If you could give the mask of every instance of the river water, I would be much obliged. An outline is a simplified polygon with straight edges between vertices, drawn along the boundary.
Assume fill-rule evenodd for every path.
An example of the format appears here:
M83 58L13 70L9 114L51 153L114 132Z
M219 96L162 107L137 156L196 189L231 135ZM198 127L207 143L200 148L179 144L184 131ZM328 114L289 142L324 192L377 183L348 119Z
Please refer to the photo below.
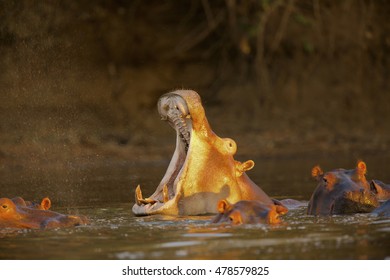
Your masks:
M49 196L53 202L52 210L63 213L82 214L89 218L89 225L74 228L46 230L0 230L0 259L383 259L390 258L390 219L373 217L368 214L361 214L320 218L306 215L306 204L316 184L310 177L311 167L319 163L325 171L339 167L354 168L356 160L352 155L343 157L324 157L319 160L313 157L255 158L256 166L247 174L272 197L280 199L291 198L302 201L303 205L291 210L283 219L283 223L275 226L263 225L245 225L241 226L219 225L210 223L211 216L179 217L159 216L135 217L130 210L134 202L134 190L137 184L141 183L145 197L152 193L162 177L170 160L160 161L107 161L96 165L80 164L76 161L62 167L40 168L24 168L20 166L3 166L0 171L1 179L1 197L23 196L25 199L38 201L45 196ZM390 183L387 163L389 159L386 155L378 155L364 157L368 167L369 178L376 178Z

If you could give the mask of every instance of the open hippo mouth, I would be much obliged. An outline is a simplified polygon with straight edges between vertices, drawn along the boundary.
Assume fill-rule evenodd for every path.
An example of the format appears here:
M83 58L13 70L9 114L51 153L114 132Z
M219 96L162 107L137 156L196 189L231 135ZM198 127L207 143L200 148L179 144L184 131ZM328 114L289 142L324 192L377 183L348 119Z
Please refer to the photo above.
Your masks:
M196 92L189 90L180 90L163 95L158 102L158 110L162 120L166 121L176 130L176 148L165 174L154 193L148 198L143 197L140 186L135 189L135 203L132 209L133 213L138 216L155 214L178 215L197 215L209 213L217 213L217 202L224 198L230 203L234 203L240 200L258 200L269 205L273 204L272 200L253 182L249 178L244 172L254 167L254 162L250 160L243 163L234 160L233 156L237 149L236 143L231 138L220 138L211 130L202 105L200 97Z
M175 187L175 182L183 166L187 156L191 141L192 121L190 112L186 102L181 96L174 93L168 93L159 98L158 105L157 105L161 120L166 121L174 128L177 134L176 143L176 148L173 157L165 174L165 175L153 195L148 198L143 198L140 186L136 187L136 196L135 194L136 203L133 208L133 212L137 215L147 215L159 210L163 211L165 207L167 209L175 203L177 191Z

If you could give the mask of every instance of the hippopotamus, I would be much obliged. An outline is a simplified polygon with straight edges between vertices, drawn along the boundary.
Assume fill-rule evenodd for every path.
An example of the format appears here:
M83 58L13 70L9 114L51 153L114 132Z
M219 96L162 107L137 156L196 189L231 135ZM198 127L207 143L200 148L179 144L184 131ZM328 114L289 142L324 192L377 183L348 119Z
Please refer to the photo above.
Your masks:
M376 196L371 190L365 176L367 169L366 164L362 161L358 161L356 168L351 170L337 169L324 173L318 165L312 168L312 177L318 181L317 187L312 195L308 205L308 209L307 213L310 215L326 215L341 214L364 213L370 212L380 205Z
M390 217L390 199L388 200L382 204L371 213L373 215L381 217Z
M157 106L161 119L167 122L176 132L176 147L166 172L153 194L147 198L144 198L139 184L135 191L135 203L131 211L137 216L158 214L173 215L196 215L217 213L215 205L223 199L230 203L235 203L241 200L253 200L258 201L270 207L275 204L270 197L244 173L254 167L254 162L250 160L243 162L237 161L233 158L237 150L237 145L235 141L229 138L221 138L213 132L207 120L200 96L193 90L177 90L160 96Z
M225 200L219 201L217 206L219 214L213 219L212 223L230 223L234 225L247 224L276 224L281 222L279 216L284 214L288 212L288 209L277 201L272 206L266 205L259 201L249 200L242 200L232 204Z
M381 181L377 180L371 180L370 184L370 188L372 192L374 192L379 200L386 200L390 199L390 184L386 184Z
M69 227L81 225L85 225L87 223L87 219L83 216L67 215L62 214L48 210L37 209L27 206L22 205L15 203L12 199L4 198L0 198L0 228L16 228L39 229L53 228L64 227ZM20 202L19 198L17 201Z
M16 198L12 198L12 200L16 205L28 207L34 209L45 210L49 210L51 206L51 200L47 197L43 198L41 202L42 203L38 203L30 201L26 201L21 197L14 197Z

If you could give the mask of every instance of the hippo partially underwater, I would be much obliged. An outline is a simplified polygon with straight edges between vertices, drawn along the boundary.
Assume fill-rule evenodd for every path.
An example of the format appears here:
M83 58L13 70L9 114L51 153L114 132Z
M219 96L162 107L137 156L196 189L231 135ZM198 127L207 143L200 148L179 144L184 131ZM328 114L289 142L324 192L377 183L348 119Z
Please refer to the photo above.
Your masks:
M166 172L153 194L147 198L143 197L140 186L135 189L135 203L131 211L137 216L158 214L175 215L199 215L209 213L218 213L217 205L220 200L224 200L231 204L235 203L241 200L251 200L258 201L267 207L274 205L274 201L244 173L254 167L252 159L242 163L233 159L237 149L235 141L229 138L220 138L212 131L206 117L200 96L193 90L179 90L162 95L158 102L158 110L162 120L167 121L176 131L176 148Z
M243 200L239 201L232 205L225 200L221 200L218 204L218 208L219 214L211 221L214 223L229 223L234 225L249 224L277 224L281 222L279 216L284 214L288 212L288 209L283 205L275 201L276 203L270 207L269 205L264 205L262 202L250 200Z
M365 176L367 169L366 165L363 161L359 161L355 169L348 170L344 169L337 169L324 173L319 166L312 167L312 175L318 182L317 188L315 190L310 199L307 212L310 215L325 215L342 214L367 213L372 211L379 206L378 196L372 191L368 182Z
M67 215L44 209L48 207L48 202L51 201L47 198L42 200L41 204L30 203L19 197L14 199L0 198L0 228L14 228L37 229L55 228L64 227L70 227L87 224L87 220L84 216Z

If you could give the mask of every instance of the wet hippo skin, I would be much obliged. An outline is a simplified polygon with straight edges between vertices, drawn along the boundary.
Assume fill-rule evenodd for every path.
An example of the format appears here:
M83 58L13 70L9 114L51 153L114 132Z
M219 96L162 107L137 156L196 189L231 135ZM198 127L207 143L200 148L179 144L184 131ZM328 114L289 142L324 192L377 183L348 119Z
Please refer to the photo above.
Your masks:
M195 91L187 90L179 90L163 95L158 102L158 110L161 118L176 130L176 148L166 172L153 194L149 198L144 198L140 186L136 187L135 196L136 202L131 210L136 215L166 214L171 215L197 215L209 213L217 213L215 205L223 199L230 203L235 203L241 200L255 200L269 206L274 204L267 194L244 173L254 167L254 162L250 160L243 162L236 161L233 157L238 149L235 141L229 138L220 138L212 131L208 122L199 96Z
M288 209L284 206L280 204L268 205L264 205L262 202L256 201L241 200L234 204L231 204L225 200L221 200L217 206L219 214L213 219L212 223L229 223L234 225L247 224L276 224L281 222L279 216L284 214L288 212Z
M48 210L37 209L33 207L19 204L23 202L19 199L16 199L16 204L12 199L4 198L0 198L0 228L16 228L39 229L65 227L69 227L87 224L87 220L84 216L66 215Z
M310 215L326 215L341 214L364 213L370 212L380 205L376 196L371 190L365 176L367 169L366 165L363 161L359 161L355 169L348 170L342 169L337 169L324 173L318 165L312 168L312 177L315 178L318 183L317 187L311 197L308 207L307 213Z

